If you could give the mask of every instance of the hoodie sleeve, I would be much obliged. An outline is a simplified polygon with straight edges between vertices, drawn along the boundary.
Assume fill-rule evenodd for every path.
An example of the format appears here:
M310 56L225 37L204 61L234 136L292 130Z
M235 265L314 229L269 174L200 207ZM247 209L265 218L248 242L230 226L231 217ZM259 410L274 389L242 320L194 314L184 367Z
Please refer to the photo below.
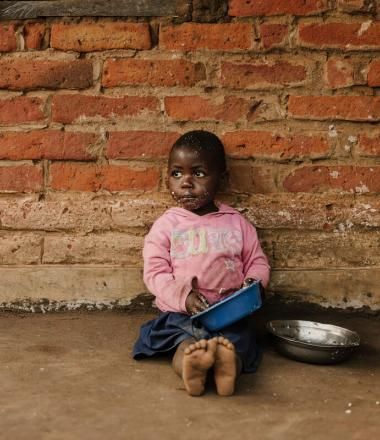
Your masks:
M256 230L253 225L243 218L242 219L243 243L242 257L243 265L244 279L249 278L253 278L261 281L263 287L267 287L269 281L270 267L268 263L268 260L263 251L259 242Z
M186 299L192 288L192 279L186 279L174 278L170 255L170 226L162 219L158 219L154 224L151 230L146 237L144 243L143 255L144 261L144 281L149 290L156 298L156 305L162 311L169 311L187 313L185 303Z

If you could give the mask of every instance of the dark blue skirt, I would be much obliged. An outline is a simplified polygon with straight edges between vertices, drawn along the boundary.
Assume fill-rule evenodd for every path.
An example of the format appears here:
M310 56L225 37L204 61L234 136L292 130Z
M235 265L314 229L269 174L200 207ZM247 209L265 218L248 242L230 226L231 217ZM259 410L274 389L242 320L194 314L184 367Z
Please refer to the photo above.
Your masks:
M201 339L208 339L218 336L224 336L234 344L236 352L242 362L242 372L251 373L256 371L261 355L261 351L256 341L254 331L248 317L217 332L210 331L198 324L193 323L188 315L174 312L166 312L161 314L156 318L142 325L139 337L134 345L133 354L133 358L137 360L161 354L173 354L177 346L183 341L190 338Z

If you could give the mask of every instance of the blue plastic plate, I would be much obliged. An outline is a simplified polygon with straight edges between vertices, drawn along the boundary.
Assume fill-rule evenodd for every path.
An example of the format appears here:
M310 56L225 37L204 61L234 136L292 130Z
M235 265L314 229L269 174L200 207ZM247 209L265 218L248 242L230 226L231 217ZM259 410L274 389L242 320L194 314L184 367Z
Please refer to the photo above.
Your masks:
M212 331L217 331L232 324L249 315L261 307L262 304L260 292L260 283L257 281L247 287L241 289L224 299L214 304L205 310L195 315L191 315L191 320L201 323L203 326Z

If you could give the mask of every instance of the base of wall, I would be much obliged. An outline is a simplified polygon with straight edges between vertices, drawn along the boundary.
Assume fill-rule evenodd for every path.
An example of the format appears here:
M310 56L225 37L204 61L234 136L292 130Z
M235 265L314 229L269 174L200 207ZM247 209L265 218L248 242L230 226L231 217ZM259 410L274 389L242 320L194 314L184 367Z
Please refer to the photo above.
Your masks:
M142 281L142 269L134 267L96 266L54 266L45 266L0 267L0 310L36 312L45 312L79 310L152 310L152 296L146 293L146 289ZM367 310L373 312L380 311L380 268L361 268L357 269L305 270L273 271L268 292L268 299L277 298L276 301L315 305L325 308L333 308L345 310Z

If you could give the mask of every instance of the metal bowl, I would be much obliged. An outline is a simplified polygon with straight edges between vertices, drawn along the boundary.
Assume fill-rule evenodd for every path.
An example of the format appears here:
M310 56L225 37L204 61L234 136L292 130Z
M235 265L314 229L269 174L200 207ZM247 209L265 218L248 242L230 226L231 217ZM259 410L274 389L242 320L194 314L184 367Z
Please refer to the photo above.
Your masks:
M355 332L338 326L309 321L295 320L275 320L267 322L267 329L272 336L276 349L282 354L295 360L309 363L322 364L332 364L340 362L348 358L360 345L360 336Z

